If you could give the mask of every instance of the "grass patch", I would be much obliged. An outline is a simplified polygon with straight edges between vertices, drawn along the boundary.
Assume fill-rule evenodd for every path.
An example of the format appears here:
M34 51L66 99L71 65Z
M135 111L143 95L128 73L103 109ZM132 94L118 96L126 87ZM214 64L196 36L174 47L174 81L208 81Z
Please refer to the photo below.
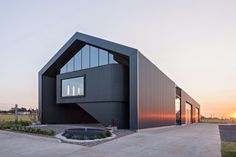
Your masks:
M222 124L235 123L235 122L228 119L201 119L201 123L218 123Z
M236 157L236 142L223 142L222 140L221 145L221 147L222 157Z
M0 122L11 122L15 121L15 115L13 114L0 114ZM18 120L21 121L31 121L30 118L30 116L28 115L18 115Z

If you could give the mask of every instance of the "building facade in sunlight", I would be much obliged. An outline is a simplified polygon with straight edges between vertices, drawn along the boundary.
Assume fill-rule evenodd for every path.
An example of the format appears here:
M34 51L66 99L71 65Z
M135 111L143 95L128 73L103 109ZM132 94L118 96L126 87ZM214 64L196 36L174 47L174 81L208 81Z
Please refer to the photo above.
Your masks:
M39 72L39 101L40 119L42 123L52 124L93 123L100 123L105 126L112 125L116 125L120 128L132 129L135 130L145 128L155 127L198 122L200 113L200 105L183 90L179 87L140 52L136 49L80 33L75 33L72 37Z

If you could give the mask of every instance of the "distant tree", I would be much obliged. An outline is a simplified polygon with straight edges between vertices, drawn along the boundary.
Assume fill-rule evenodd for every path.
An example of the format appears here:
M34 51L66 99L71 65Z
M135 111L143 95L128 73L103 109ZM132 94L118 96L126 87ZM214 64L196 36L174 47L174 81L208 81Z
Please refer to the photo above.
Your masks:
M231 116L229 120L234 123L236 123L236 119L232 117Z
M4 110L0 110L0 113L2 113L6 114L8 112Z
M200 118L205 119L203 118L207 118L205 116L201 115L200 114Z
M18 112L27 112L28 110L26 108L22 107L18 109Z
M11 113L13 113L11 114L15 113L15 107L12 108L6 112Z

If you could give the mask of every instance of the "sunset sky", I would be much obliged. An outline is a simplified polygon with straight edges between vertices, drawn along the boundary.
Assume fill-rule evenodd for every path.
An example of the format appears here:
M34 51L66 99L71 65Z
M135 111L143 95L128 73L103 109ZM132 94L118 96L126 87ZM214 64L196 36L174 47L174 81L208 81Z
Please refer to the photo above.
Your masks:
M21 106L36 108L38 104L37 96L38 80L38 72L75 32L80 32L99 37L139 49L142 53L154 63L178 85L182 88L201 104L201 115L210 116L226 117L232 115L236 115L236 15L236 0L162 0L133 0L128 1L122 0L115 1L107 0L101 0L97 1L91 0L73 0L25 1L1 0L0 6L0 110L8 109L17 103Z

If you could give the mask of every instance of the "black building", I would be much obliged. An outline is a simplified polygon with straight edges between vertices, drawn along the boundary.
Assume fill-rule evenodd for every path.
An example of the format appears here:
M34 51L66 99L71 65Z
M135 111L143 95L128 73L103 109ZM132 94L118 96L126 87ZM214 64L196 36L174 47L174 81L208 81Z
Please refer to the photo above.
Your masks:
M68 123L100 123L106 126L115 123L121 128L126 128L135 130L143 128L198 122L200 113L200 105L195 101L185 92L180 88L141 53L136 49L80 33L75 33L73 36L39 72L39 101L40 119L42 123L54 124L61 123L63 124Z

